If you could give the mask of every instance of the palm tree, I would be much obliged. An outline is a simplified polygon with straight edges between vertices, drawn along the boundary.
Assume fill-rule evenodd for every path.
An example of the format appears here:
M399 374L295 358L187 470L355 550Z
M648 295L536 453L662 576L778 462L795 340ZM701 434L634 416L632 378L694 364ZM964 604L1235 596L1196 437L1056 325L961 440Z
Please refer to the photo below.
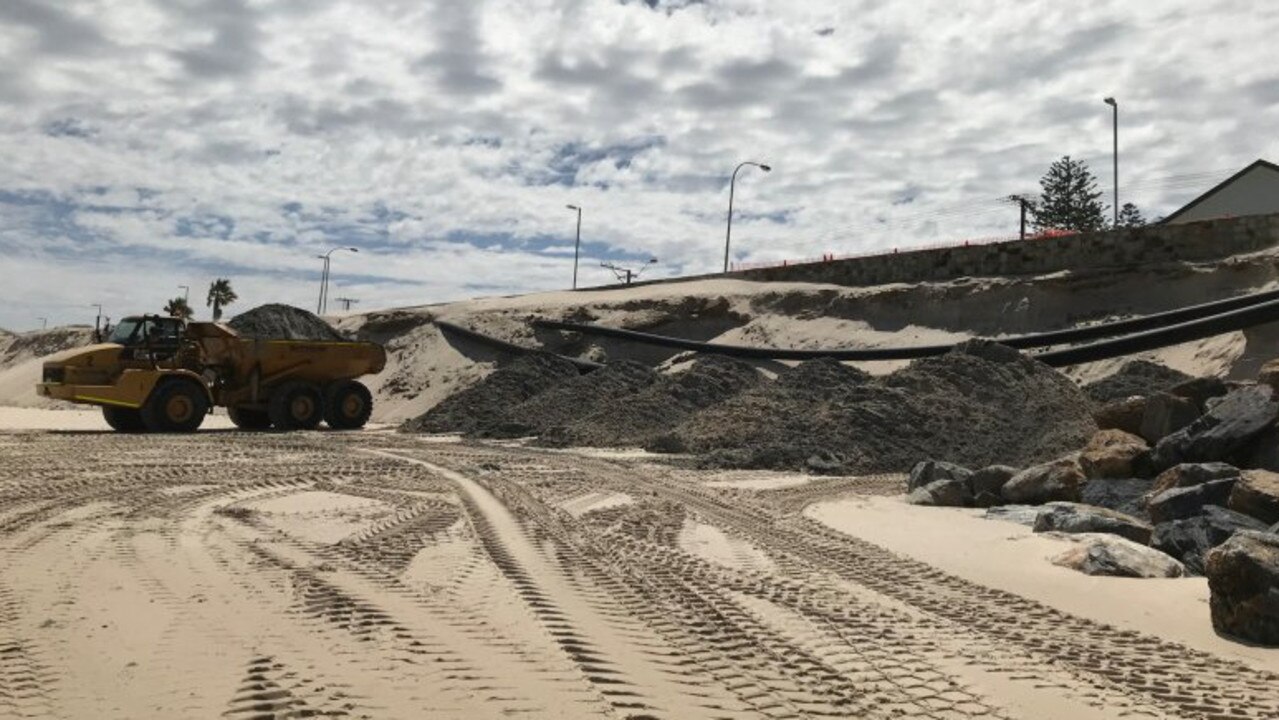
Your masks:
M218 278L210 284L207 300L207 305L212 307L213 317L214 322L220 321L223 307L234 302L238 297L231 287L229 279Z
M184 297L177 297L168 301L164 308L164 312L171 317L180 318L184 320L189 320L193 315L193 311Z

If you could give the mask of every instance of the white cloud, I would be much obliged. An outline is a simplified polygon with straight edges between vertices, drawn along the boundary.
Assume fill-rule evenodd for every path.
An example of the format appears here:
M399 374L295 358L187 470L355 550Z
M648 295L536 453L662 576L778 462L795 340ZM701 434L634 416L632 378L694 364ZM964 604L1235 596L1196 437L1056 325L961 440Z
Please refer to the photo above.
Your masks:
M746 172L739 178L733 254L747 260L820 256L1015 232L1017 211L994 200L1011 192L1033 191L1046 165L1063 153L1086 159L1109 186L1110 114L1100 97L1115 94L1121 102L1122 192L1151 216L1165 213L1255 157L1278 155L1279 76L1269 48L1279 25L1279 8L1231 0L1064 5L1043 0L983 8L946 2L617 2L609 0L386 0L79 0L54 4L15 0L0 9L0 326L32 327L37 316L71 320L86 303L109 296L121 311L157 306L180 283L202 286L219 273L231 275L247 305L273 300L309 303L319 262L313 256L333 245L359 244L363 252L335 261L335 278L368 307L567 285L574 216L563 205L582 204L591 283L610 280L595 255L659 256L659 273L713 271L721 263L727 176L740 159L770 162L773 173Z

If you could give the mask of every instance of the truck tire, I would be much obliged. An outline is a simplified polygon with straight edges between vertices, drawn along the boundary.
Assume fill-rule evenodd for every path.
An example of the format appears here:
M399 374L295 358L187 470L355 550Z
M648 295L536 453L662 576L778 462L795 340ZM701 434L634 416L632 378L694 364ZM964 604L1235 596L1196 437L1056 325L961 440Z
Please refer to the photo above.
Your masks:
M194 382L187 380L167 380L157 385L141 409L141 418L147 430L153 432L176 433L187 433L196 431L202 423L209 409L209 402L205 391Z
M367 422L371 414L373 402L371 393L367 387L360 382L350 380L334 383L326 388L324 402L324 418L327 425L333 430L348 430L362 428Z
M113 430L123 433L134 433L145 432L147 428L138 409L121 407L103 406L102 408L104 419Z
M273 391L268 402L268 414L272 424L277 430L286 431L315 429L323 418L323 398L318 388L313 384L301 381L294 381L283 384Z
M229 407L227 410L229 418L235 426L243 430L256 431L266 430L271 427L271 419L267 411L247 408Z

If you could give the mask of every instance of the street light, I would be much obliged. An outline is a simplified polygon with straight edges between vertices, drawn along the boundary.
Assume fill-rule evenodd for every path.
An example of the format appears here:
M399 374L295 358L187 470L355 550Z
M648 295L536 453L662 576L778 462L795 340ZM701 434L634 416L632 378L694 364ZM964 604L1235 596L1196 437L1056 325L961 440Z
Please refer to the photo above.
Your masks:
M725 249L724 260L724 268L723 272L727 273L729 269L729 255L731 239L731 232L733 208L733 204L735 189L735 182L738 172L744 167L749 165L757 167L761 169L765 172L770 172L772 168L768 165L750 161L746 161L739 164L734 170L730 184L730 199L728 211Z
M1106 97L1103 102L1113 107L1113 163L1114 185L1114 224L1117 229L1119 223L1119 184L1118 161L1118 104L1114 97Z
M177 287L184 290L184 301L189 305L189 291L190 289L188 285L178 285Z
M47 318L43 317L36 318L41 321L42 325L42 330L48 329L47 328Z
M575 291L577 285L578 265L580 253L582 210L580 206L569 204L566 208L577 212L577 229L576 234L573 279L572 287Z
M330 273L330 258L333 253L340 250L344 250L356 253L360 251L355 247L343 247L339 246L331 249L325 254L315 256L324 261L319 298L317 302L317 314L322 315L327 309L327 290Z

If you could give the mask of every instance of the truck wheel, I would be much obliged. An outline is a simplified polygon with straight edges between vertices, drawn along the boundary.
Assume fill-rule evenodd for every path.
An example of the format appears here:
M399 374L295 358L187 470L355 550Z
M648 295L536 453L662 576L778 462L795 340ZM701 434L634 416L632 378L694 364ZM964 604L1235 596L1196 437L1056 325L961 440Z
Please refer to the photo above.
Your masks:
M328 426L335 430L345 430L362 428L367 422L372 412L372 394L366 386L356 381L342 381L331 385L325 390L324 419Z
M227 411L230 419L234 425L243 430L258 431L267 429L271 427L271 420L269 414L265 411L246 408L229 407Z
M147 428L138 409L130 408L103 406L102 408L104 419L113 430L123 433L134 433L145 432Z
M204 390L191 381L183 380L171 380L162 383L155 388L141 410L141 418L146 428L153 432L194 432L202 423L209 408L209 402Z
M294 381L282 385L272 393L268 403L268 415L275 428L282 431L315 429L323 418L323 403L321 393L315 385L300 381Z

